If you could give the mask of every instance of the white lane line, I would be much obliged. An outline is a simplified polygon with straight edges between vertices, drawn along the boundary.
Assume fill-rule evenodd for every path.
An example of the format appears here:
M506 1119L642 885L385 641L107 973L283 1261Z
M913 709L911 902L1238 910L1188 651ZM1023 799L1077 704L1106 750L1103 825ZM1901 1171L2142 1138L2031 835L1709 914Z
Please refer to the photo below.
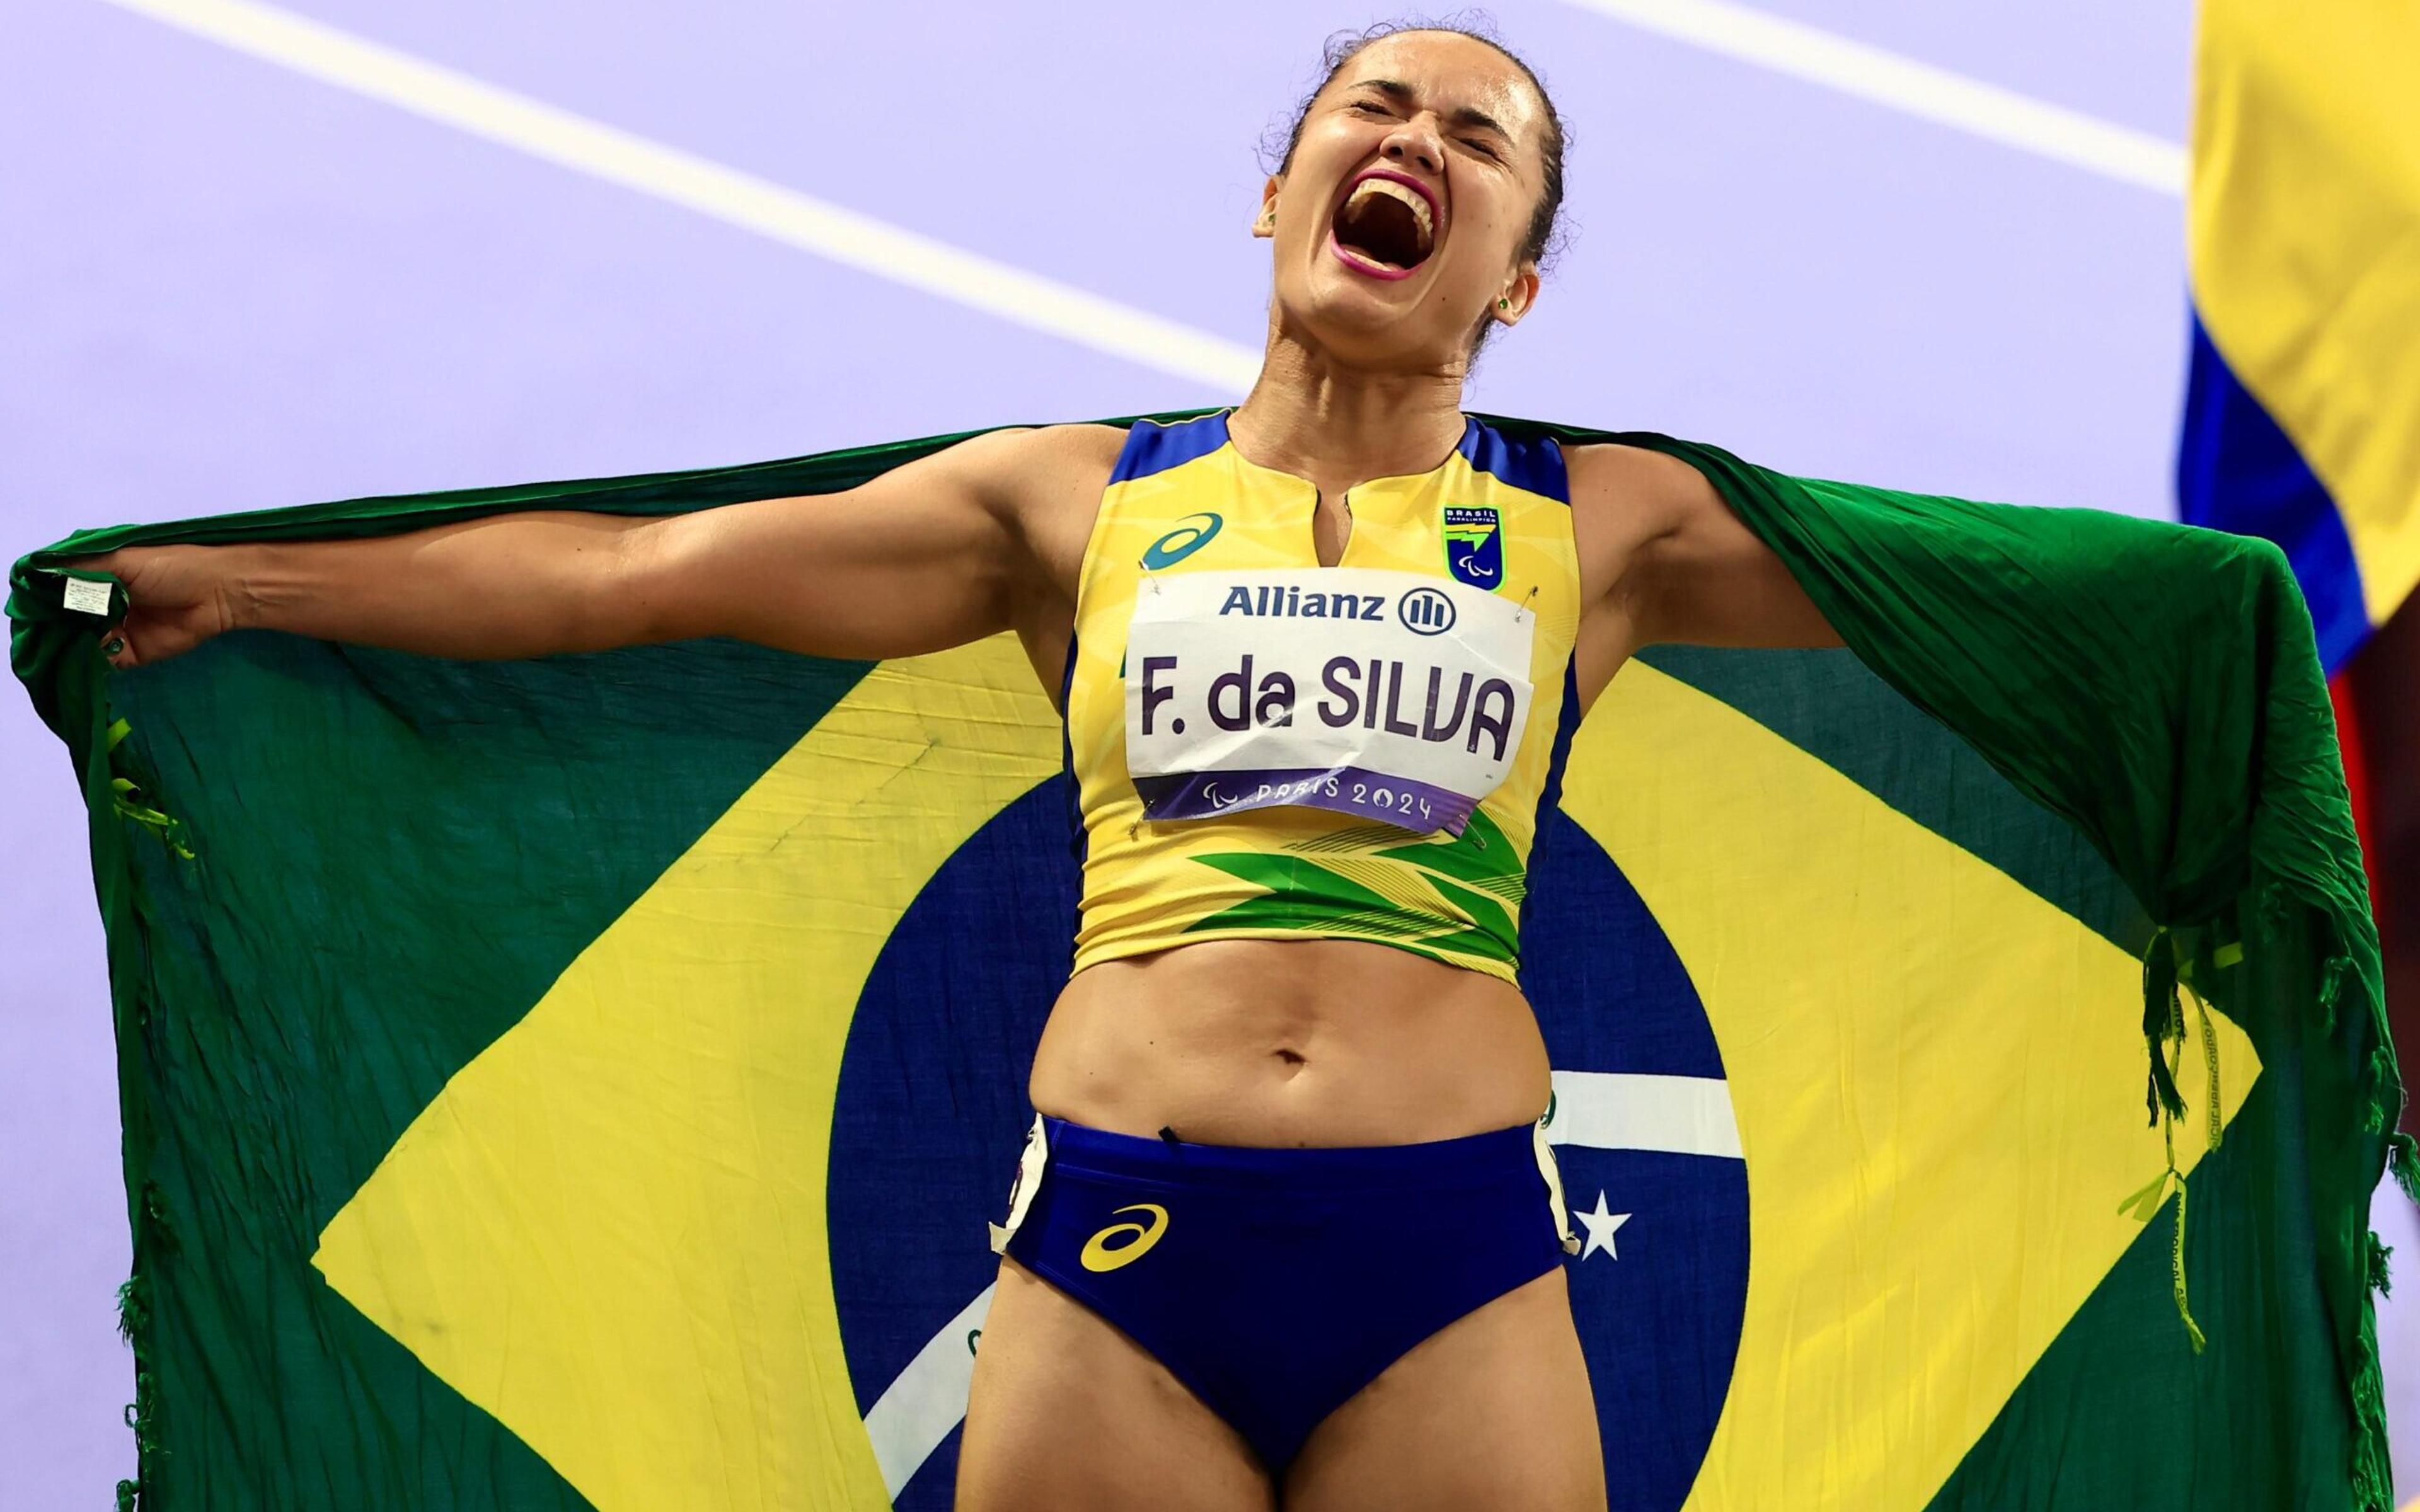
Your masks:
M1545 1128L1549 1143L1588 1148L1680 1153L1737 1159L1744 1158L1727 1082L1719 1078L1556 1071L1551 1073L1555 1113Z
M1724 0L1566 0L1571 4L1669 38L2120 181L2181 197L2187 179L2186 149L2157 136L2086 115L1807 24Z
M863 1419L890 1495L894 1501L911 1477L965 1416L974 1355L969 1336L982 1326L996 1289L988 1285L924 1346L884 1392Z
M590 176L662 199L841 264L1101 352L1239 395L1250 386L1261 364L1258 351L1062 283L1006 265L737 170L601 123L256 0L106 0L111 4L176 26L282 67Z

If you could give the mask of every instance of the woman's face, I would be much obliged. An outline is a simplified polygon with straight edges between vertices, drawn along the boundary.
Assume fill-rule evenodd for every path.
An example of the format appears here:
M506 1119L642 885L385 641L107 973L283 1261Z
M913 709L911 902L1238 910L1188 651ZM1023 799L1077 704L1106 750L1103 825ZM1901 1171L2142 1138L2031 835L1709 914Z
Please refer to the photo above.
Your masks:
M1516 65L1489 46L1451 33L1409 32L1383 38L1348 61L1312 101L1287 172L1269 180L1254 234L1274 239L1274 296L1280 320L1337 358L1358 366L1416 369L1461 365L1481 317L1518 320L1538 289L1534 266L1519 255L1541 192L1543 113L1536 93Z

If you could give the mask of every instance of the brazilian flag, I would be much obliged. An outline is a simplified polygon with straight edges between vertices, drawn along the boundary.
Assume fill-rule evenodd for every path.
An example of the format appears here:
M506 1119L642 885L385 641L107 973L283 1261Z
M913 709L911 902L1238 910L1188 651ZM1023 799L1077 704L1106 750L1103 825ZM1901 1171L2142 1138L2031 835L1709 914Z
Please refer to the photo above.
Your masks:
M15 566L13 664L81 775L110 955L135 1260L123 1311L136 1356L141 1505L199 1508L944 1508L994 1264L986 1244L1030 1113L1022 1092L1042 1016L1066 971L1076 892L1056 721L1011 642L868 666L709 640L514 663L459 663L248 631L162 665L112 673L94 646L121 593L59 563L122 544L365 535L530 506L648 515L850 486L956 437L756 466L345 503L80 534ZM1785 477L1693 443L1628 435L1699 466L1790 565L1853 649L1802 654L1663 650L1624 671L1580 732L1532 873L1524 964L1557 1070L1551 1123L1584 1252L1567 1263L1601 1413L1613 1505L1628 1512L2384 1508L2389 1502L2370 1295L2386 1270L2364 1218L2402 1094L2381 1023L2378 960L2308 617L2274 547L2088 512L2023 510ZM1396 1263L1385 1211L1371 1212L1371 1263Z

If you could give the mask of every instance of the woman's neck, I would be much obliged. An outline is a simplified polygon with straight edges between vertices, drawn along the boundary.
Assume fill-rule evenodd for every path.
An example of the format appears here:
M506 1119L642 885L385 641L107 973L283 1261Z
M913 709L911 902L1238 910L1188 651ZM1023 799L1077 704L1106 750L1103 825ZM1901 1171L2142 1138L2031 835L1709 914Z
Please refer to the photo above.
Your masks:
M1253 463L1311 480L1325 493L1339 493L1369 479L1417 474L1436 467L1463 437L1462 371L1374 372L1348 367L1274 330L1262 370L1250 393L1231 417L1229 429L1238 447Z

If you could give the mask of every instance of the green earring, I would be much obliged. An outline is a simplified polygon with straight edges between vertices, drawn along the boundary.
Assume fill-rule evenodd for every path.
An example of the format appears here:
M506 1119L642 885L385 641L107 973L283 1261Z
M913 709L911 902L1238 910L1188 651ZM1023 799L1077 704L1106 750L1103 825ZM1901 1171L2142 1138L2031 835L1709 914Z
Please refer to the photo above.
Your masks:
M1509 299L1499 299L1498 304L1500 309L1510 309Z

